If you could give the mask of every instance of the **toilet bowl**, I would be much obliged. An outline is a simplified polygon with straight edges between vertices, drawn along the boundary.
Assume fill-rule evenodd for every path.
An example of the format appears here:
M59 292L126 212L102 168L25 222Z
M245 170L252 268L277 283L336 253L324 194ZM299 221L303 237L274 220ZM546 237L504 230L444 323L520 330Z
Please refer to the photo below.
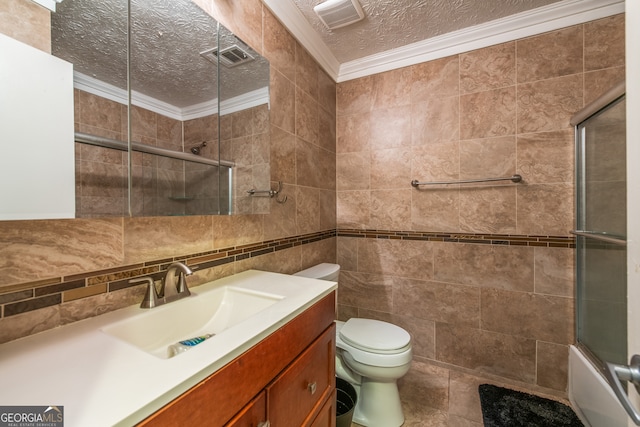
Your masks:
M353 421L366 427L398 427L403 424L404 418L397 386L397 380L406 374L410 368L412 356L411 338L408 332L398 326L389 323L371 319L352 318L345 322L336 321L336 375L354 385L358 396ZM295 274L301 276L327 280L337 280L340 267L336 264L321 264Z

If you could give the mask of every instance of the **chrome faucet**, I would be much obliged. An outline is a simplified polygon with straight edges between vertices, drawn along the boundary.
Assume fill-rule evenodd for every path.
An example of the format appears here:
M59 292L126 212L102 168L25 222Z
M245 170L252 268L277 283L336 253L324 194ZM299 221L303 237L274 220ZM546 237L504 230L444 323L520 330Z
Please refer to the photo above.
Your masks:
M161 284L160 292L157 291L154 280L150 277L144 277L129 280L129 283L134 283L147 282L147 289L143 300L140 306L142 308L151 308L165 304L185 297L191 294L186 283L185 276L193 274L192 269L180 262L173 262L167 269ZM176 273L178 273L178 278L176 283Z
M187 266L180 262L175 262L168 267L163 280L160 292L160 296L164 297L165 299L169 298L174 299L173 297L179 295L182 297L190 295L190 292L187 286L185 276L193 274L193 271ZM178 279L176 284L176 272L178 272Z

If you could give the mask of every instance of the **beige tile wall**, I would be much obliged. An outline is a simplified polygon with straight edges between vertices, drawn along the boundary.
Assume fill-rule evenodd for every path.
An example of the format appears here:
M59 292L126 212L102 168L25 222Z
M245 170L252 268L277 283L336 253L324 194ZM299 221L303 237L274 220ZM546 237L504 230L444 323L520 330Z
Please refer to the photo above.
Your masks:
M282 179L288 200L284 205L270 200L270 214L226 216L115 218L0 222L0 294L99 270L120 269L136 263L182 256L326 230L335 230L335 84L301 46L258 0L223 2L209 0L198 3L271 62L271 144L269 150L272 185ZM131 290L106 293L103 286L83 289L82 294L88 298L76 299L36 310L0 318L1 340L17 338L91 315L134 303ZM252 268L291 273L320 262L335 262L335 237L320 241L293 245L288 249L257 256L196 273L194 283ZM16 20L41 31L28 32L36 38L49 37L47 19L34 19L31 0L11 0L11 9L0 6L1 27ZM70 311L82 315L69 315Z
M88 219L53 221L10 221L0 223L0 288L7 289L59 277L258 242L320 230L343 228L555 235L565 236L573 217L573 182L572 136L567 117L624 76L623 18L619 16L340 84L336 97L335 85L259 0L228 2L197 0L200 5L271 61L271 181L284 180L287 204L271 203L269 215ZM239 261L197 273L198 282L250 268L289 272L323 261L338 260L343 267L339 296L341 317L366 316L394 321L412 332L417 363L402 386L434 399L429 408L448 407L450 420L473 426L479 416L464 402L473 398L479 377L492 379L563 396L566 387L566 347L573 339L573 250L543 247L339 237ZM134 302L135 291L109 292L100 286L81 291L87 297L0 319L0 328L16 330L16 338ZM521 172L526 182L518 186L481 186L470 189L416 190L407 185L410 180L452 179ZM47 23L31 17L31 12L19 12L32 27L41 28ZM33 8L28 0L10 0L11 6ZM0 20L10 19L0 9Z
M339 84L337 92L337 229L424 231L458 233L494 233L519 236L567 236L574 219L574 154L573 131L569 123L570 116L624 77L624 17L620 15ZM573 249L551 247L491 245L470 243L399 240L338 236L338 261L343 267L339 295L340 318L371 317L395 322L412 332L416 360L453 376L456 371L518 385L523 388L566 397L568 344L574 343ZM431 181L506 176L522 174L524 183L510 184L411 188L410 180ZM408 374L427 382L436 380L421 364Z

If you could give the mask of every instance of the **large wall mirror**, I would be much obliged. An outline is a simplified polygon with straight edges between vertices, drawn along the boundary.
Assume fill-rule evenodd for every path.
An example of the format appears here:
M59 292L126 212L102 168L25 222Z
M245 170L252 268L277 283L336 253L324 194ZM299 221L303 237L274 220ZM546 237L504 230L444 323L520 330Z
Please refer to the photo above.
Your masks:
M269 63L190 0L63 0L51 15L52 55L73 64L73 139L62 143L75 145L74 211L72 217L196 215L269 212L268 200L249 197L247 191L253 188L269 188ZM38 214L37 218L47 218L46 214Z

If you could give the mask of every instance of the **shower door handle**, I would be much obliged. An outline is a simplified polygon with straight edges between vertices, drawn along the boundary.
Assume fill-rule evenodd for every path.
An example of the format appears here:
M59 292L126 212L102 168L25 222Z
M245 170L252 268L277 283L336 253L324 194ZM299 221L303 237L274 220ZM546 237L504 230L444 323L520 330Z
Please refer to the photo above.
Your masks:
M634 385L637 391L640 393L640 355L632 355L630 365L620 365L606 362L605 375L616 396L625 410L636 425L640 425L640 413L635 409L622 386L621 381L626 381Z

